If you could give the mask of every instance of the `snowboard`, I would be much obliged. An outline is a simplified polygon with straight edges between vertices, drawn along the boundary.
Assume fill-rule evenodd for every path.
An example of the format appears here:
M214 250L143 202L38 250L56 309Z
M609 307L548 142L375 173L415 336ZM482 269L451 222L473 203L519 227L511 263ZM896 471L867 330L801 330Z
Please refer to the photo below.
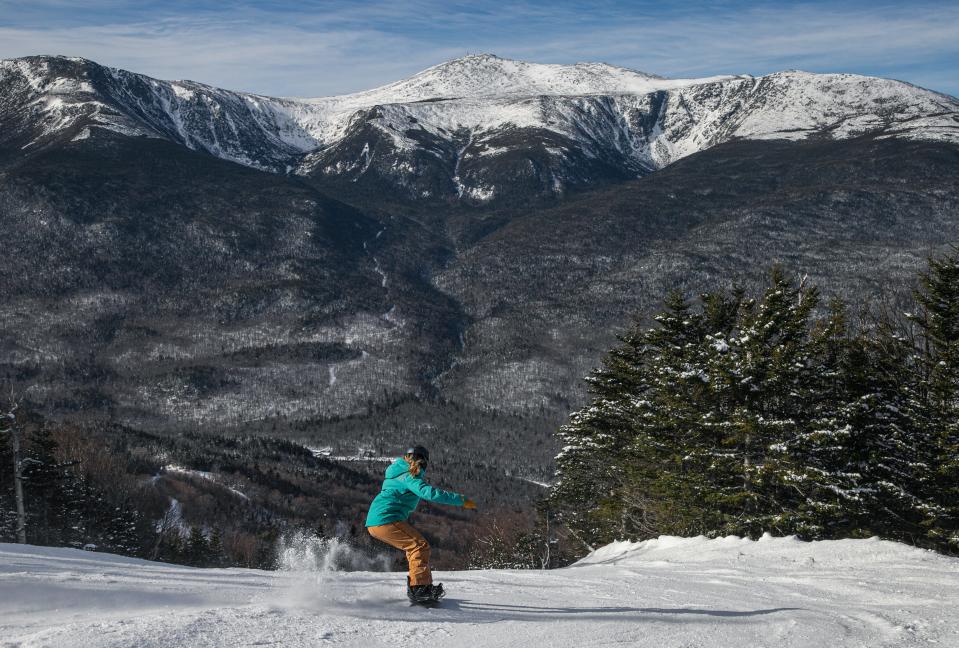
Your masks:
M410 601L410 607L418 607L433 608L440 607L441 603L440 599L428 599L430 600L418 601Z

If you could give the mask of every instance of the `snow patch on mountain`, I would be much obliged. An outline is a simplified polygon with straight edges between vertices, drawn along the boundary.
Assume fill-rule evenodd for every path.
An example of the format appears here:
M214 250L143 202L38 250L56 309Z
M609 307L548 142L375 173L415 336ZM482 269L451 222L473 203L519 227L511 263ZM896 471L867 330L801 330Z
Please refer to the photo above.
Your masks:
M190 469L174 464L168 464L163 469L164 473L178 474L190 477L194 477L216 483L242 499L247 500L250 499L245 493L231 486L221 483L216 473L205 471Z

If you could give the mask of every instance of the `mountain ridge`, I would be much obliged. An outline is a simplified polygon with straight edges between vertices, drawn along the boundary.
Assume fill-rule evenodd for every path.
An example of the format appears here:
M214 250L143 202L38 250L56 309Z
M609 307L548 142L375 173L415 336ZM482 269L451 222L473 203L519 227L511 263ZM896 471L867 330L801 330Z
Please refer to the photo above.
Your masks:
M168 139L189 148L258 169L303 176L319 184L386 186L397 198L483 205L520 194L544 198L645 174L691 154L734 139L843 139L867 134L959 143L959 99L903 82L859 75L785 71L762 76L723 76L698 79L666 79L606 64L542 65L481 54L441 63L403 80L358 93L309 99L281 98L225 90L193 81L163 81L77 58L31 57L0 61L0 123L15 133L29 126L15 119L18 114L42 115L42 129L24 138L23 148L56 139L65 132L82 139L103 128L125 134Z

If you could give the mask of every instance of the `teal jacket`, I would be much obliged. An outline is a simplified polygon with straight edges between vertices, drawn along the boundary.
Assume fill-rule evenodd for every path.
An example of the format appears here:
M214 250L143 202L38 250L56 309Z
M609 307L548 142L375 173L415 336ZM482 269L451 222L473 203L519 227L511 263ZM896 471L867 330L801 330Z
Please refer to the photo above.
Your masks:
M406 520L415 509L421 499L447 505L462 506L465 500L463 495L435 488L426 483L423 479L424 470L414 477L409 472L410 465L402 458L397 458L386 470L380 493L372 501L365 523L366 527L376 526Z

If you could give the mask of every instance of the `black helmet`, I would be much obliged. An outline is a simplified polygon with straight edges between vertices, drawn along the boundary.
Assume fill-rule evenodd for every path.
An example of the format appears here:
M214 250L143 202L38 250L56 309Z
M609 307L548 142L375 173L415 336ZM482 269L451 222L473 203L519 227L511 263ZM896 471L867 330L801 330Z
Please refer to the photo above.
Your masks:
M406 450L406 455L411 455L412 457L421 459L427 462L429 461L429 452L426 448L422 446L417 445L411 447Z

